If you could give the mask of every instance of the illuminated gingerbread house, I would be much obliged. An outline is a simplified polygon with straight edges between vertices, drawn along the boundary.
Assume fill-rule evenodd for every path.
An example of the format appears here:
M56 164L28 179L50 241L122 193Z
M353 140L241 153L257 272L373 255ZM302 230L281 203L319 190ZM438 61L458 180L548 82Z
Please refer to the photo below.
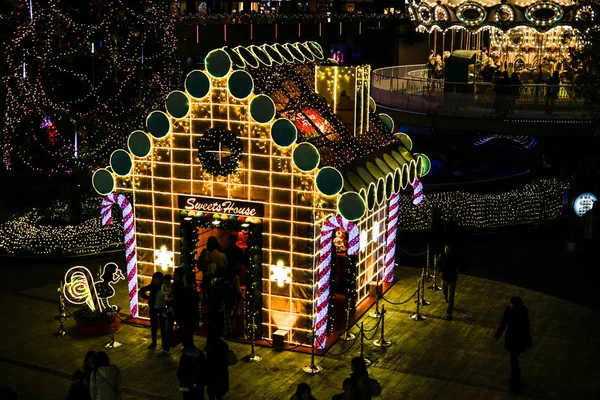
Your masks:
M256 316L261 335L270 340L278 330L288 344L304 343L308 332L316 330L318 348L325 348L327 333L337 328L330 317L334 314L332 307L350 305L352 309L369 297L370 286L393 279L399 192L409 187L416 204L422 200L422 186L417 179L429 171L429 159L421 154L411 154L412 142L405 134L395 134L392 118L376 112L376 106L369 96L370 67L339 67L324 59L322 48L315 42L216 49L205 57L205 70L192 71L186 78L184 91L174 91L166 98L165 111L154 111L147 117L146 129L130 133L127 149L113 152L109 167L94 172L93 185L102 196L121 191L134 203L137 238L137 280L145 284L156 270L169 271L176 266L192 268L207 236L225 237L237 232L238 242L248 253L243 275L248 313ZM139 303L139 318L148 317L147 305Z

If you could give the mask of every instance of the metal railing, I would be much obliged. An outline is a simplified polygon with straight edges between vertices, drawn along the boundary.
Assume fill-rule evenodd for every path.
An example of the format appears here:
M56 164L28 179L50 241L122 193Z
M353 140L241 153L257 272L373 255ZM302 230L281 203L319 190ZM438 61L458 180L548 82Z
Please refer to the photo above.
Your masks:
M372 74L372 96L376 103L395 109L417 113L450 115L472 117L517 118L537 118L561 120L586 119L592 118L594 111L598 111L598 106L587 103L580 97L580 88L572 85L560 85L557 96L547 96L548 86L544 84L510 85L496 85L488 82L466 83L446 82L442 79L428 79L425 64L420 64L377 69Z

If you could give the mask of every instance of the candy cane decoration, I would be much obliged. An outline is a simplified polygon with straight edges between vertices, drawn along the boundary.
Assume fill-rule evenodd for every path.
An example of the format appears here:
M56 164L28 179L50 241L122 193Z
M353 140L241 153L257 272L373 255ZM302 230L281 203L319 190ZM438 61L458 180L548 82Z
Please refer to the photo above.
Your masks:
M422 202L424 198L423 189L423 184L417 179L416 178L412 185L414 191L413 194L413 204L416 205L420 205Z
M321 230L320 241L320 257L318 271L319 270L317 291L318 295L316 303L316 317L315 321L316 347L324 350L326 342L326 324L329 301L329 286L331 269L330 265L332 249L333 235L334 228L343 228L349 233L348 250L348 255L354 255L358 254L360 245L359 234L359 230L356 224L347 220L340 216L333 216L326 220Z
M127 276L130 304L130 311L133 318L138 318L137 281L137 266L136 243L133 209L130 203L123 194L111 193L104 197L101 207L102 226L112 225L112 206L117 204L122 211L124 227L124 238L126 250Z
M399 193L394 193L390 198L387 230L386 249L386 253L384 261L385 266L384 275L385 281L389 283L393 282L393 274L395 261L396 243L399 209L399 205L398 205L400 196Z

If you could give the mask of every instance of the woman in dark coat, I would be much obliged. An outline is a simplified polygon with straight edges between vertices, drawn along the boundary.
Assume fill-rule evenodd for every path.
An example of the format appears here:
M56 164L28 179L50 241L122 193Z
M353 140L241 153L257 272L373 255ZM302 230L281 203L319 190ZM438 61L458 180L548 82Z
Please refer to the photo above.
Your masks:
M518 391L520 383L520 379L521 371L518 364L518 356L527 349L533 346L528 315L528 310L525 306L523 300L519 297L511 297L510 304L506 307L504 316L499 326L495 335L495 339L498 340L506 328L505 343L505 348L510 354L511 373L510 384L512 391Z

